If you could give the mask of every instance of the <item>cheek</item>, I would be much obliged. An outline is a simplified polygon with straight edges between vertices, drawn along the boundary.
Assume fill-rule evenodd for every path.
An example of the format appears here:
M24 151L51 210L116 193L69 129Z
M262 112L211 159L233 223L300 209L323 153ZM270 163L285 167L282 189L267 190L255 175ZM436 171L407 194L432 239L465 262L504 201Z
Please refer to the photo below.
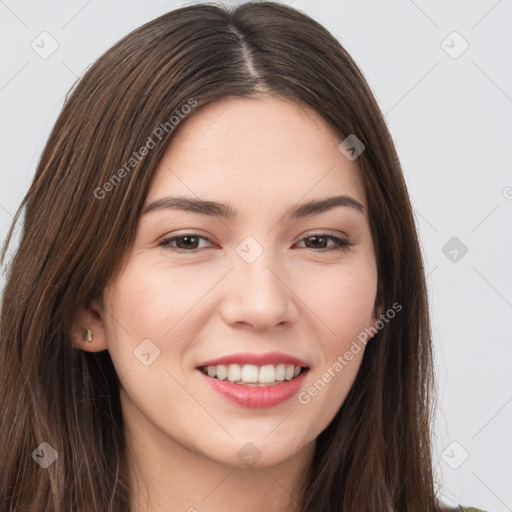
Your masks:
M301 291L304 302L317 316L317 321L327 327L320 332L325 333L323 349L327 352L338 351L351 342L361 332L372 324L377 287L377 277L373 266L355 264L351 265L333 267L328 271L324 268L315 273L311 273L306 280L302 282Z
M125 331L136 333L137 337L151 335L160 338L172 328L179 318L183 317L189 308L189 304L205 293L197 276L197 272L193 275L186 275L182 269L163 268L147 263L134 261L121 277L109 289L110 302L113 315L119 320L118 324L124 321ZM113 322L114 328L120 327Z
M160 337L164 328L164 318L167 313L166 308L170 305L162 299L167 296L162 295L163 283L153 279L149 276L142 273L128 272L108 290L108 301L109 314L108 322L111 338L116 339L120 337L124 340L129 339L134 343L141 337Z
M319 431L328 425L343 403L353 384L362 361L365 345L358 337L373 324L373 315L377 284L377 277L374 268L371 264L356 264L337 269L331 273L319 272L315 280L317 287L312 288L313 280L308 280L310 290L315 288L319 293L309 292L309 299L307 303L320 319L317 324L325 335L317 337L322 359L307 380L304 392L298 397L305 414L312 414L315 419L310 425L310 435L318 435ZM320 324L329 326L328 330L322 328ZM309 288L305 286L303 293Z
M195 295L201 296L197 290L191 295L189 289L183 289L188 293L181 293L178 285L192 281L170 278L172 272L147 267L142 271L134 266L128 268L122 276L108 288L109 303L106 322L109 352L126 394L124 408L133 407L132 402L148 418L156 411L164 417L174 410L191 406L179 383L182 379L177 364L181 362L187 346L187 337L196 326L190 323L187 313L191 308Z
M152 367L171 368L181 361L190 339L195 339L195 335L201 330L202 324L193 320L201 309L200 302L217 279L209 273L202 276L197 267L175 269L147 263L143 265L134 261L117 281L108 288L106 295L106 322L109 351L116 366L120 372L140 365L136 358L138 353L152 352L151 358L155 357Z
M335 324L334 330L344 341L349 333L352 339L371 324L376 296L376 291L377 283L373 276L366 274L355 274L346 276L338 291L332 302L332 313Z

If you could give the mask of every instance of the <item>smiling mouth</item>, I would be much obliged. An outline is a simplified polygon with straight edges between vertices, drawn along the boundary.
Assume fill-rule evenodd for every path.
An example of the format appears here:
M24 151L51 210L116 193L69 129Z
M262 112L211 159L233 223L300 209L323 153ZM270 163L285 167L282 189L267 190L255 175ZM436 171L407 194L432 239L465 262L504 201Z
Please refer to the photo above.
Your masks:
M216 380L224 381L229 383L254 387L264 387L275 386L287 381L293 380L302 374L308 371L309 367L303 367L285 364L269 364L260 366L251 364L245 364L243 365L235 364L226 365L204 366L198 368L202 373Z

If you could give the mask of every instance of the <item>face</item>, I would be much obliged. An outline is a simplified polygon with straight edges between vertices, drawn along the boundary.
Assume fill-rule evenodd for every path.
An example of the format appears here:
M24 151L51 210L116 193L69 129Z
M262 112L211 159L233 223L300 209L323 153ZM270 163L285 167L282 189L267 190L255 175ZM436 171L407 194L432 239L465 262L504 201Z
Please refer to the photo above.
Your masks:
M363 331L376 323L377 270L368 220L366 199L355 162L348 160L338 149L340 141L317 114L289 101L261 97L257 99L226 99L195 112L180 128L156 170L139 222L133 249L121 274L106 287L90 351L108 349L122 383L121 396L124 417L133 428L158 434L159 439L218 462L239 467L247 465L247 454L260 467L278 464L314 445L315 438L328 426L348 394L361 363L364 346L348 360L344 356ZM335 196L347 196L327 208L299 208L307 203ZM187 209L187 202L177 206L169 197L225 204ZM210 366L210 377L198 367Z

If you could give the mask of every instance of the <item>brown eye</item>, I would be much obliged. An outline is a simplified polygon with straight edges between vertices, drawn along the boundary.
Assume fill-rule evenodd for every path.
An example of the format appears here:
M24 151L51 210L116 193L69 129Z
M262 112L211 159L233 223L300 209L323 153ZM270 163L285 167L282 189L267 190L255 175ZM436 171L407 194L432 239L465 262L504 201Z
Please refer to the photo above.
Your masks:
M200 240L209 240L206 238L193 233L188 233L188 234L177 236L175 236L165 239L159 243L159 246L165 247L175 251L180 252L194 253L199 251L198 245ZM176 245L172 244L176 243Z
M300 241L311 241L306 243L306 248L311 249L322 251L338 250L342 250L346 252L349 250L349 246L353 244L334 236L325 234L315 234L307 237ZM335 243L329 247L327 244L330 239Z

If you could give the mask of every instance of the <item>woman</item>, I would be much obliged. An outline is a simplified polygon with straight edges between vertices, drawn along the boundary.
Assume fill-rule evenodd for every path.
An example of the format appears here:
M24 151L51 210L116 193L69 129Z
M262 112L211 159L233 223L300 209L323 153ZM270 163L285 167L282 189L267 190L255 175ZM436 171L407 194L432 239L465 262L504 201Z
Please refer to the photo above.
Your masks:
M168 13L132 32L97 60L72 91L46 145L33 181L12 226L25 206L24 230L5 288L1 319L0 386L1 421L0 502L1 511L260 511L441 511L431 459L432 351L423 264L409 199L394 146L373 95L355 63L332 35L305 14L283 5L258 1L229 9L210 4L188 6Z

